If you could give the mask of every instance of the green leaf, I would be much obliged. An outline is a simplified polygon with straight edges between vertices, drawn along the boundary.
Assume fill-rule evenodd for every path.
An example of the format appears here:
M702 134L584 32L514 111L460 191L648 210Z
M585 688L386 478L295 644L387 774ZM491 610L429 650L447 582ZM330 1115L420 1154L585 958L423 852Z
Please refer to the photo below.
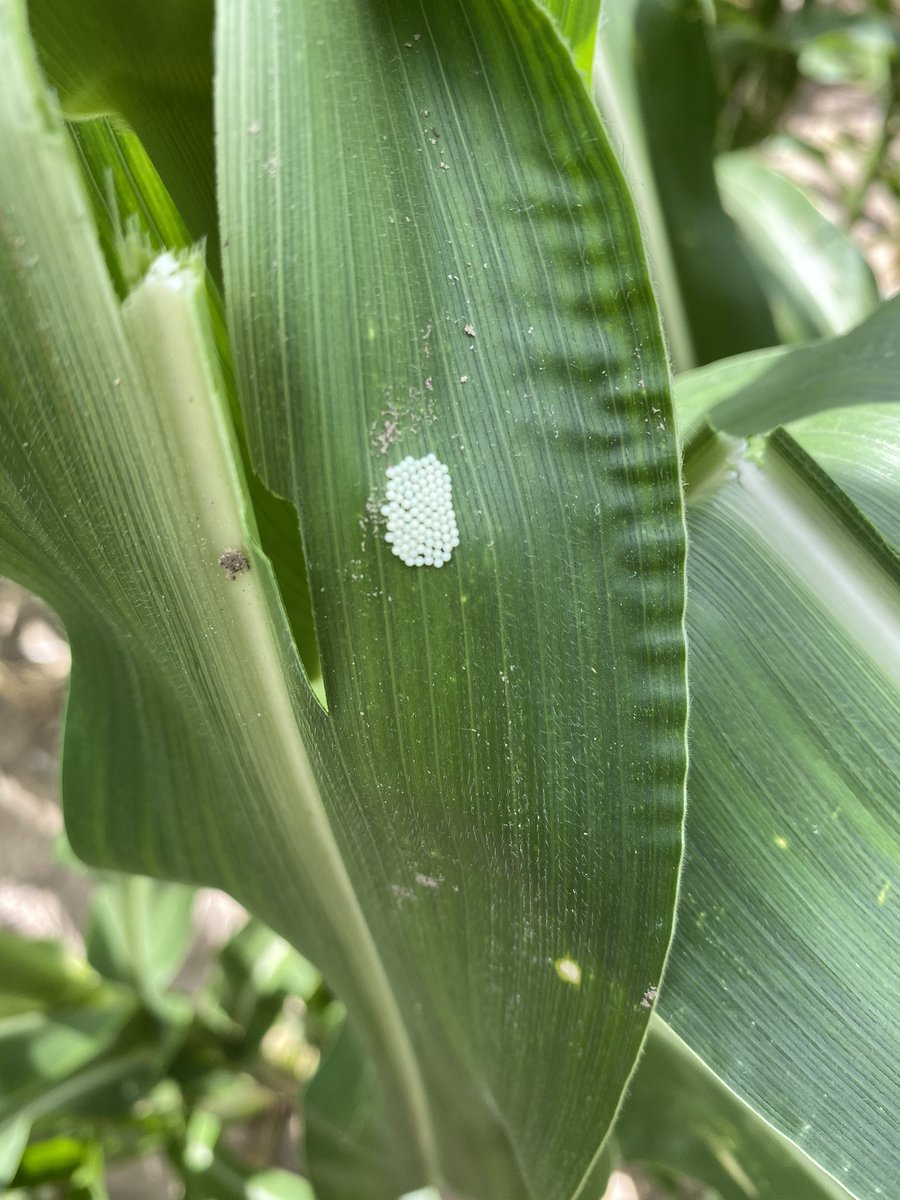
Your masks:
M395 1200L409 1185L409 1173L392 1152L390 1128L379 1091L374 1065L361 1049L349 1024L344 1022L303 1096L304 1144L312 1182L318 1196L353 1196L355 1200Z
M110 1061L108 1072L101 1062L135 1012L134 1001L126 996L100 1006L46 1014L37 1012L7 1018L0 1023L0 1054L4 1067L0 1091L0 1125L12 1119L34 1119L49 1112L66 1111L72 1096L79 1092L90 1074L90 1084L107 1082L107 1076L121 1074L122 1062Z
M900 505L898 501L898 481L900 473L900 378L892 404L869 404L827 411L796 422L791 427L791 434L810 456L834 479L890 545L900 553Z
M264 1171L254 1172L235 1163L233 1159L220 1154L215 1156L208 1168L195 1176L185 1173L184 1200L315 1200L314 1193L308 1181L281 1168L271 1168Z
M6 1189L16 1173L23 1152L27 1144L32 1123L28 1117L18 1117L0 1126L0 1188Z
M758 277L763 281L781 341L796 341L846 332L867 317L878 304L877 286L866 260L842 231L819 212L805 193L749 150L720 156L716 161L716 176L728 214L736 221Z
M58 94L66 117L83 119L113 112L122 115L134 128L169 189L193 239L206 238L214 269L219 257L215 196L212 117L212 57L213 0L188 0L162 6L149 0L132 0L126 7L114 0L28 0L29 18L44 68Z
M96 1144L91 1147L71 1177L67 1194L73 1200L109 1200L105 1178L105 1162L102 1147Z
M187 1172L192 1175L201 1174L207 1171L215 1159L215 1150L222 1131L222 1123L216 1114L202 1108L197 1108L191 1113L184 1135L184 1142L180 1155L182 1164Z
M222 163L232 328L250 445L268 485L299 508L327 674L328 714L307 687L250 510L197 260L162 259L122 305L111 283L65 131L26 57L20 7L2 0L0 123L4 228L0 276L9 336L0 355L7 472L0 480L4 562L59 609L71 638L75 666L67 719L64 786L72 843L94 862L226 887L311 956L346 1003L377 1067L398 1157L413 1177L496 1198L581 1196L647 1026L641 995L660 976L669 938L680 847L684 760L683 545L680 492L663 347L631 203L577 72L546 16L531 4L415 9L316 4L259 15L226 3L220 20ZM464 543L441 576L403 568L361 518L390 458L377 447L396 408L405 451L435 446L452 469ZM332 54L354 65L352 90L331 78ZM559 1091L531 1095L534 1072L558 1079ZM227 549L241 568L231 581L216 562ZM347 195L343 174L366 184Z
M680 377L678 384L678 407L683 439L688 440L707 417L714 428L740 437L765 432L827 409L898 401L900 391L900 296L881 304L868 319L842 337L785 352L781 349L743 357Z
M137 136L131 131L119 128L108 118L70 122L68 127L86 186L109 270L121 298L143 277L156 255L165 250L186 249L191 243L190 234Z
M194 889L178 885L161 883L144 877L133 876L111 879L102 884L93 897L87 936L88 959L95 968L108 978L131 985L151 1007L160 1004L162 995L174 979L190 947L193 933L192 914Z
M690 455L695 444L701 454L706 420L718 428L745 434L786 422L794 438L841 488L895 549L900 548L900 519L896 486L900 453L897 423L900 416L900 374L897 349L900 338L900 302L896 299L883 303L869 319L846 336L799 349L756 352L682 375L677 384L678 406L682 435Z
M718 106L703 5L699 0L615 0L604 7L594 74L594 91L641 211L667 334L676 368L680 370L776 342L777 337L767 301L732 221L724 211L716 183L713 161Z
M280 1168L273 1168L252 1175L245 1184L245 1193L247 1200L315 1200L313 1191L308 1182L298 1176Z
M900 674L900 571L897 557L835 485L784 431L746 443L718 435L711 453L691 455L687 463L691 541L689 630L693 686L690 803L678 933L661 998L662 1016L728 1087L858 1198L873 1199L900 1189L893 1115L900 1104L900 1081L889 1065L900 1056L900 931L895 910L900 854L900 763L896 735ZM886 386L892 368L887 361L875 386ZM860 381L846 399L862 400ZM846 376L864 381L845 360Z
M685 1176L713 1188L718 1200L844 1200L848 1193L826 1176L803 1154L748 1107L660 1020L653 1019L645 1049L616 1126L617 1147L626 1165L639 1164L648 1174Z
M568 45L579 70L586 81L590 81L594 57L596 33L601 0L541 0L542 5L554 19L564 40Z
M0 1017L20 1012L51 1007L65 1007L102 1002L109 994L98 974L70 953L58 942L27 939L0 928Z
M25 1150L15 1180L17 1185L32 1188L45 1184L68 1179L90 1151L91 1142L70 1136L58 1135L33 1140Z
M719 89L720 106L718 142L722 149L742 148L757 144L785 124L785 118L800 82L795 53L787 30L793 16L776 0L753 0L748 8L725 0L703 0L715 27L711 29ZM822 5L803 5L803 14L821 12Z
M39 1007L0 1018L0 1130L6 1132L24 1121L43 1132L47 1123L59 1122L68 1133L76 1116L122 1119L134 1103L160 1079L183 1038L183 1023L162 1023L142 1012L132 991L106 983L99 986L94 972L84 967L94 986L73 993L70 976L60 975L55 999L51 990L37 997ZM50 1146L46 1155L32 1146L25 1153L19 1174L31 1175L48 1156L52 1170L59 1168L59 1149L64 1159L72 1158L71 1148Z
M182 1144L172 1156L173 1163L181 1175L185 1185L184 1200L315 1200L313 1191L308 1181L286 1170L275 1168L259 1171L240 1161L222 1146L221 1124L216 1117L201 1108L191 1114Z
M259 922L251 919L229 942L220 953L218 961L222 977L216 991L216 999L226 1013L243 1030L242 1053L254 1053L261 1040L281 1011L285 999L289 994L308 999L322 983L319 974L289 943Z
M645 845L661 865L677 845L678 720L664 717L678 672L671 658L677 567L663 567L677 540L667 463L664 369L652 301L646 290L630 204L580 82L547 22L529 5L415 7L396 2L365 13L345 4L279 10L260 23L245 4L226 4L219 27L218 117L229 324L252 457L268 486L297 504L307 550L329 709L346 770L330 773L327 792L349 796L337 823L352 876L366 882L366 912L396 987L447 1146L465 1108L471 1175L457 1154L449 1180L464 1191L498 1196L523 1190L523 1182L486 1175L507 1135L530 1187L544 1197L577 1189L590 1157L574 1148L603 1138L607 1053L623 1067L635 1044L603 1032L614 1010L640 1023L640 998L659 973L649 962L665 927L638 915L656 884L632 910ZM464 543L442 574L406 569L388 554L375 514L388 463L433 450L451 467ZM580 1045L597 1049L567 1071L563 1102L546 1113L514 1071L523 1044L533 1047L530 1071L559 1073L578 1024ZM615 495L626 443L639 457L644 500L619 519ZM650 516L660 549L630 568L640 508ZM647 842L632 843L621 818L634 803L655 824ZM647 666L616 660L640 627ZM615 735L615 751L603 734L628 711L640 719ZM602 884L589 846L604 847ZM644 688L668 659L672 676ZM405 1006L413 993L423 1002L420 1016ZM398 951L398 928L416 949ZM630 315L615 334L623 299ZM608 854L623 837L631 849Z
M819 33L802 44L798 58L799 69L805 76L822 84L852 84L875 91L889 85L892 60L897 60L900 43L895 24L889 15L882 19L871 13L862 19L843 17L845 25Z
M759 377L763 376L777 360L798 351L786 346L775 346L725 359L679 374L675 381L676 409L680 439L685 453L689 455L695 443L706 441L710 424L716 424L712 415L717 405L730 402L731 398ZM767 391L762 391L763 403L768 403Z
M166 250L183 251L190 246L189 234L163 183L135 135L117 128L113 121L106 118L69 124L108 266L122 298L140 281L156 254ZM315 641L304 555L295 512L291 506L268 491L251 470L244 442L242 420L234 393L228 342L220 296L214 285L207 280L213 332L228 392L230 414L234 425L262 547L273 563L295 641L313 686L321 697L321 670Z
M245 1018L256 997L288 993L308 999L322 982L317 971L282 938L259 922L251 918L220 952L219 961L227 982L228 1000L223 1002L230 1015L241 1024L245 1024Z

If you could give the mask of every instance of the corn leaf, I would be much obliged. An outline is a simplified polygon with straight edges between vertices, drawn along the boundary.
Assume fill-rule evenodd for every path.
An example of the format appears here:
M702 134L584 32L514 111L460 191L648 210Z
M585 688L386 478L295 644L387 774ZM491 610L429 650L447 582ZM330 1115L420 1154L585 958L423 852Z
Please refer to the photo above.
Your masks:
M66 117L78 120L115 112L135 129L173 196L192 239L206 238L211 264L216 272L219 257L212 140L212 47L213 0L187 0L165 5L140 0L124 5L113 0L28 0L29 18L43 67L56 90Z
M795 422L791 426L792 435L798 443L837 483L895 551L900 554L900 504L898 500L898 482L900 471L900 388L896 388L894 403L874 403L846 408L831 409Z
M594 56L596 34L600 5L598 0L541 0L543 6L556 22L563 40L567 43L579 70L586 81L590 82Z
M900 408L882 402L898 388L892 357L868 353L896 322L896 306L886 306L859 331L820 346L822 380L831 362L835 382L820 393L822 403L837 403L841 380L848 409L824 411L797 424L812 451L818 423L832 434L851 412L857 429L867 430L866 398L875 399L883 452L859 469L874 442L863 434L853 452L832 447L817 464L786 431L741 442L723 434L696 439L686 461L691 542L689 630L693 678L691 799L678 935L660 1004L662 1016L723 1083L855 1196L870 1199L898 1192L900 1171L893 1126L900 1095L894 1064L900 1053L900 932L895 899L898 885L900 761L896 732L900 678L900 573L896 552L824 470L839 462L872 500L872 516L898 510L897 476L888 477L887 464L900 446ZM780 356L750 384L766 416L807 406L795 389L812 349ZM731 401L709 408L717 423ZM713 399L708 376L700 380L708 404ZM736 377L747 376L747 362L737 362Z
M389 5L361 16L351 5L280 10L261 23L248 5L225 5L219 31L218 117L229 325L253 461L269 487L297 504L307 553L329 708L346 765L331 787L358 798L342 835L354 878L374 874L370 846L379 845L378 876L364 907L380 942L398 925L417 949L391 962L390 975L427 1001L419 1054L450 1115L462 1103L491 1139L495 1123L463 1076L450 1072L454 1041L482 1065L488 1092L507 1129L526 1130L515 1149L540 1195L564 1189L576 1126L603 1124L583 1106L605 1089L599 1077L541 1118L516 1068L525 1026L509 1018L508 995L541 991L543 1010L578 1002L586 1046L597 1044L587 1025L601 1015L600 971L585 979L581 932L538 922L534 899L556 891L576 922L601 923L602 895L582 894L588 877L553 850L558 817L535 839L547 794L564 785L572 824L583 840L619 806L593 800L596 779L609 777L609 749L593 738L610 720L617 634L599 630L611 617L609 573L625 575L604 547L602 484L607 449L620 440L619 421L644 429L646 451L668 427L655 382L636 369L636 344L597 343L601 315L588 298L634 288L616 275L633 252L614 197L619 178L582 87L547 22L527 4L482 12ZM455 479L464 543L449 571L415 573L391 557L371 516L390 461L436 449ZM498 957L490 923L502 912L534 946L515 963ZM548 1070L565 1050L545 1026L524 1039ZM636 978L635 943L650 944L635 926L628 960L603 975ZM429 944L419 933L424 905L436 910L443 937ZM557 661L571 684L565 711L550 682ZM590 268L590 275L565 280L554 267L569 260ZM649 318L653 301L635 296L630 323ZM447 956L469 964L463 976L446 970ZM545 573L566 578L566 604ZM473 1157L486 1163L497 1154L484 1141ZM636 885L637 863L620 877L628 890ZM648 323L637 344L658 349ZM650 973L633 995L636 1007L653 978ZM578 778L552 767L566 756ZM378 832L386 823L398 832L386 843ZM666 806L654 783L658 816Z
M218 30L220 159L229 324L252 464L299 513L327 682L327 715L309 687L257 526L198 259L163 257L122 302L109 273L68 135L28 56L21 5L1 0L2 247L4 444L2 556L8 569L50 599L69 630L75 663L66 730L64 793L72 844L91 861L228 888L309 955L346 1002L377 1070L395 1162L415 1184L439 1181L477 1198L583 1196L647 1025L643 995L661 976L670 933L680 846L684 761L683 530L665 358L633 209L569 52L536 5L503 5L476 15L457 7L310 5L289 9L224 3ZM451 468L463 542L441 574L400 565L367 518L388 461L433 448ZM558 1080L534 1102L533 1073Z
M709 1187L717 1200L846 1200L849 1194L819 1168L791 1142L765 1122L715 1075L663 1021L655 1017L651 1021L646 1047L616 1126L615 1139L619 1156L630 1166L638 1165L657 1180L663 1196L684 1196L686 1179Z
M714 428L739 436L762 433L829 409L900 401L900 337L900 298L896 298L879 306L867 319L841 337L793 349L745 356L717 365L701 377L699 403L696 375L686 376L681 385L681 399L692 430L706 416Z
M844 333L866 318L878 304L878 290L871 270L850 237L824 216L801 189L766 164L758 152L740 151L718 156L715 164L716 178L726 210L735 221L755 271L762 281L781 342L796 342L820 336Z
M642 212L650 248L652 265L676 368L680 370L774 343L777 337L768 302L734 224L723 208L714 171L717 106L716 82L707 39L705 7L701 0L615 0L604 7L597 39L594 90Z

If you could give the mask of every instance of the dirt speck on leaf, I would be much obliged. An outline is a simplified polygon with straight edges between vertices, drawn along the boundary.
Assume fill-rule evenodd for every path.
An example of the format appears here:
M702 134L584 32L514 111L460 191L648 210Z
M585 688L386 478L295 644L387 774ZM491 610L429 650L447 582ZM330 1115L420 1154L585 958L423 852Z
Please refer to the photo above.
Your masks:
M382 425L374 433L375 443L378 449L381 454L386 454L395 441L400 437L400 433L399 426L396 419L392 416L386 416Z

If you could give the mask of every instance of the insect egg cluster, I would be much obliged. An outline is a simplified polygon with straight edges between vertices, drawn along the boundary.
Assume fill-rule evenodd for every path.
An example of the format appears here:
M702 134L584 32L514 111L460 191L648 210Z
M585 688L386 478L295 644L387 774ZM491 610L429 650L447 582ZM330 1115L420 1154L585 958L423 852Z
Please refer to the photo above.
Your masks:
M452 501L452 487L448 467L440 462L433 453L419 459L408 456L398 464L387 468L386 502L380 510L387 519L386 541L391 545L393 553L409 566L441 566L449 561L453 549L459 545L459 537Z

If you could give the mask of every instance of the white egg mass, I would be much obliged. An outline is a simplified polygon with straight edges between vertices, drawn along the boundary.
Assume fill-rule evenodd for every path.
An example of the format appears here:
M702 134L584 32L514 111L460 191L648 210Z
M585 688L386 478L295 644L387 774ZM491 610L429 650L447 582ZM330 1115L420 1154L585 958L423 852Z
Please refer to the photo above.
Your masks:
M385 539L391 546L393 553L409 566L440 566L450 561L452 550L460 544L452 500L452 486L448 467L440 462L433 453L418 459L408 456L396 465L387 468L386 502L380 511L387 520Z

